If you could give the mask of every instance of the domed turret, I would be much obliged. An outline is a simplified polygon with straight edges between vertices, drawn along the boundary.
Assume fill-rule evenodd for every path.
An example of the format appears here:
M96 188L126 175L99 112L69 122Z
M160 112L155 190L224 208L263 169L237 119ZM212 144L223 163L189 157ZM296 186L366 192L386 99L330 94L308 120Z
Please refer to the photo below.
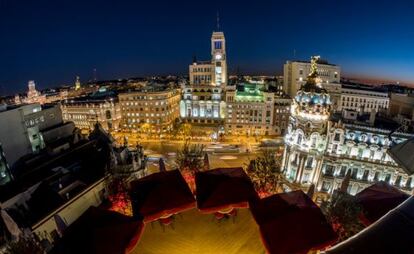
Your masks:
M321 81L318 76L317 71L317 62L320 56L315 56L311 58L311 71L307 79L307 81L298 91L294 99L294 103L292 107L292 115L296 116L310 120L327 120L329 116L330 106L331 108L331 102L330 97L328 93L321 85Z

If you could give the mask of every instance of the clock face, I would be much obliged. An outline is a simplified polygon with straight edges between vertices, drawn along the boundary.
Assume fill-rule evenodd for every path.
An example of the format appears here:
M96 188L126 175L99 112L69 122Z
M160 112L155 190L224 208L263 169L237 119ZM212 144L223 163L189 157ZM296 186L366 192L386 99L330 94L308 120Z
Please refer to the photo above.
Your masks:
M215 57L216 60L221 60L222 59L222 55L220 54L216 54Z

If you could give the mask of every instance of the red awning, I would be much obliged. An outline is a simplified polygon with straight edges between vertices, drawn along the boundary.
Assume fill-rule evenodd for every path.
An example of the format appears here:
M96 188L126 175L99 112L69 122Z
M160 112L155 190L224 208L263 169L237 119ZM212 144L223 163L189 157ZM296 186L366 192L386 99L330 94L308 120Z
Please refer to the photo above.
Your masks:
M355 195L357 202L362 206L364 214L363 215L363 223L368 225L374 222L406 200L410 196L385 182L381 181L374 184Z
M248 207L249 200L253 198L257 198L257 195L251 181L242 168L220 168L207 171L197 172L195 178L196 183L197 205L201 212L212 213L221 210L226 210L232 208L244 208Z
M143 222L115 212L101 209L95 207L91 207L85 212L65 230L63 237L56 245L56 253L67 254L77 253L122 254L127 253L135 247L139 240L144 228Z
M159 219L160 217L181 212L195 207L195 199L187 184L178 170L174 170L172 171L166 171L152 174L138 180L131 182L131 200L134 216L139 217L143 217L145 223L146 222L153 221Z
M277 194L269 197L251 202L250 208L255 219L259 227L264 245L269 253L287 254L296 253L306 253L312 249L320 249L328 246L336 241L337 237L331 226L326 220L319 208L306 194L301 191L293 191L293 192Z

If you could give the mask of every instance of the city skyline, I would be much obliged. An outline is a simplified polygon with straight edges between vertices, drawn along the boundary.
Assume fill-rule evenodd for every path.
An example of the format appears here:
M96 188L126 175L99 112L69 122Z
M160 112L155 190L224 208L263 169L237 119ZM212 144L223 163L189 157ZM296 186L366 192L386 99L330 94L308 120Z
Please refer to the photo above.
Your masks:
M229 73L234 74L238 68L242 74L281 75L284 62L288 60L306 60L311 55L318 55L341 67L345 77L387 80L404 83L413 83L414 75L409 72L414 60L414 56L410 49L414 36L408 25L414 21L408 12L413 3L398 0L392 7L383 2L373 7L368 3L349 2L345 3L331 3L327 1L276 4L269 1L262 1L253 6L242 3L234 13L231 3L224 3L219 6L204 5L202 9L187 5L183 2L171 4L166 2L147 3L110 4L103 2L77 2L53 4L48 1L26 4L3 1L0 6L2 11L0 28L7 36L0 43L4 58L0 66L0 94L4 95L24 91L28 80L35 80L40 89L73 83L78 74L83 82L92 79L96 67L98 80L125 78L149 75L185 74L194 55L201 59L208 57L208 40L210 32L216 29L216 13L220 12L220 30L224 31L227 36Z
M123 253L183 254L190 253L262 254L321 253L412 253L414 217L414 90L413 15L414 3L405 0L368 2L319 0L234 2L142 1L73 0L67 1L24 1L0 0L0 134L0 253L24 254Z

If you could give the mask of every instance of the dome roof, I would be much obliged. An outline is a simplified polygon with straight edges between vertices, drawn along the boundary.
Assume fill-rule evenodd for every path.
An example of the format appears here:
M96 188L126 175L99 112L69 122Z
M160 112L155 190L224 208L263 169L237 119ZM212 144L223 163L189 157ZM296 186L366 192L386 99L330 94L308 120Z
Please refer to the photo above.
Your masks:
M328 93L321 91L321 93L313 92L308 92L300 89L295 97L295 101L299 104L302 105L306 104L310 106L317 105L323 106L330 105L331 103L330 97Z

